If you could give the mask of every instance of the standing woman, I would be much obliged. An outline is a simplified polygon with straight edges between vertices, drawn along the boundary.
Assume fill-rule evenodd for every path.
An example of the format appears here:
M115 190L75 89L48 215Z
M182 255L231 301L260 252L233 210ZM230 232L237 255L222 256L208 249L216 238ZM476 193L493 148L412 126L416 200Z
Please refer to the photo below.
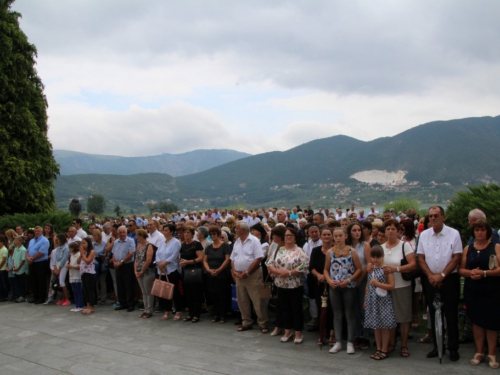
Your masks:
M67 286L66 286L65 282L68 269L66 267L69 260L69 249L66 243L66 238L65 234L59 234L56 238L55 243L57 247L56 249L54 269L52 270L53 274L58 276L60 286L63 294L63 298L57 303L58 305L67 306L70 304Z
M398 232L399 224L396 219L392 218L385 221L385 236L387 240L382 246L384 253L385 273L390 273L394 274L395 286L391 293L396 317L396 322L400 324L401 344L401 348L400 353L401 357L407 358L410 354L407 345L409 332L412 319L412 290L411 281L407 281L402 278L401 273L405 273L413 271L416 267L416 258L411 246L398 239ZM396 338L396 328L391 329L391 333L388 352L389 354L395 350ZM406 257L408 264L404 266L400 265L403 257Z
M203 291L203 286L202 281L194 283L186 283L186 270L197 268L203 261L203 247L200 242L194 240L195 229L191 226L186 226L184 234L185 241L182 245L180 252L180 266L184 269L183 278L183 283L189 312L189 316L183 320L186 322L189 321L196 324L200 319Z
M277 254L278 250L285 245L285 237L286 227L282 224L280 224L271 229L271 244L269 248L269 259L274 259ZM276 336L282 333L283 321L283 312L278 299L276 299L275 304L275 327L270 336ZM276 276L272 272L268 274L274 280Z
M136 234L137 244L135 256L134 270L137 280L142 292L144 304L144 312L138 317L146 319L151 317L152 315L154 301L154 297L151 293L151 291L155 277L153 258L154 254L153 244L147 243L148 233L143 229L137 229Z
M181 247L181 243L174 235L177 227L173 224L168 224L163 227L163 234L165 238L165 241L161 243L156 253L155 262L157 269L158 276L161 280L166 281L167 275L170 283L174 284L173 301L175 305L176 313L173 319L174 321L180 320L184 306L183 299L181 298L179 286L181 278L179 262L179 255ZM172 309L172 300L167 300L159 297L159 309L165 311L162 320L166 320L169 319ZM181 228L180 228L184 234L183 228Z
M309 270L314 277L316 282L314 283L315 291L315 298L318 311L321 311L322 306L321 299L325 288L329 288L324 275L325 263L325 258L327 253L332 247L333 236L332 232L329 228L325 228L321 232L322 245L314 248L312 250L310 258ZM326 331L330 334L329 342L330 346L334 346L335 340L333 325L333 312L331 303L328 303L327 308L327 312ZM323 345L322 339L318 339L318 345Z
M309 261L307 255L301 248L296 245L298 238L298 231L294 228L287 228L285 234L285 245L276 251L278 253L268 259L268 266L269 272L275 275L275 284L278 289L278 299L283 315L283 320L285 331L284 336L279 340L283 343L291 340L294 329L295 333L294 343L298 344L302 343L303 339L302 331L304 318L303 313L302 300L304 292L304 274L306 274L309 266Z
M50 255L52 251L55 247L55 244L56 234L53 228L52 224L48 223L47 222L44 226L44 237L46 237L49 241L50 246L49 247L49 251L48 255L50 256Z
M403 235L401 239L405 244L405 246L410 246L415 254L415 258L417 258L416 253L417 247L415 231L415 227L413 221L409 218L401 221L401 227L403 231ZM412 328L418 328L419 323L418 318L418 307L422 288L421 279L418 278L412 281Z
M366 267L367 263L370 259L370 254L371 248L368 242L364 240L364 235L361 224L354 222L347 227L347 239L346 243L354 248L356 251L362 267L362 271L357 280L356 290L357 294L356 313L356 338L354 342L354 347L359 347L362 349L368 348L369 344L369 330L364 328L365 310L363 307L365 298L367 279L366 277L367 273Z
M95 312L94 307L97 301L96 291L95 268L94 264L95 252L91 240L87 237L81 240L80 249L81 258L80 265L80 271L83 289L83 294L87 303L87 308L81 311L82 314L87 315Z
M107 293L106 282L106 278L108 271L108 263L106 260L106 251L107 243L103 240L102 233L99 229L95 229L92 233L93 239L93 247L95 254L95 258L98 264L98 274L97 279L100 285L100 301L102 304L106 303Z
M364 239L370 246L370 248L373 248L374 246L379 244L377 240L372 236L373 227L371 222L369 220L365 220L361 222L362 229L363 231Z
M116 270L112 261L112 255L111 251L115 240L118 239L118 231L119 225L114 223L111 227L111 233L110 237L107 242L105 253L106 255L106 260L108 264L108 270L112 280L113 284L114 298L114 302L111 306L116 308L120 306L118 299L117 287L116 274Z
M231 249L229 245L222 241L220 227L216 225L209 226L209 233L213 242L205 249L203 263L207 276L208 290L211 296L213 305L214 317L212 323L220 322L225 323L231 300L231 296L230 269L229 269Z
M492 229L489 223L485 220L480 219L475 221L472 227L475 240L471 245L465 247L459 270L459 275L465 278L464 295L467 308L467 313L473 323L473 334L476 347L476 352L469 364L478 365L483 360L485 351L484 344L486 338L488 346L488 363L491 368L498 368L499 364L496 358L496 350L498 334L500 327L500 285L500 267L494 265L494 259L499 265L500 261L500 245L491 242Z
M324 276L327 282L330 287L329 294L334 316L334 326L336 342L329 352L333 354L339 352L342 348L341 340L342 338L342 327L344 316L347 322L348 339L347 346L347 354L355 354L354 343L356 327L355 311L357 298L356 291L356 279L362 274L361 264L356 250L346 244L346 240L347 236L344 228L340 227L334 230L333 234L334 244L333 248L326 253L325 260Z

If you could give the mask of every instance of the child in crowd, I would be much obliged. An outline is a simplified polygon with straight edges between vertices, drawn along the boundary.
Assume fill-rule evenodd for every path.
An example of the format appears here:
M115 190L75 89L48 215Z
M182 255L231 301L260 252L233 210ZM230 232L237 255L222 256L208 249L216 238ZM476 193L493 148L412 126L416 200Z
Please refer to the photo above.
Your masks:
M58 284L62 291L63 297L55 304L65 306L71 305L70 304L67 287L66 286L65 281L68 269L66 268L69 258L69 251L68 246L66 243L66 238L65 234L58 234L55 239L56 249L53 251L55 259L54 266L52 271L54 275L58 277Z
M8 252L7 248L8 242L7 237L1 233L0 238L0 302L7 302L9 289L8 278L7 266Z
M27 250L24 246L24 240L23 236L17 236L14 240L14 247L12 267L12 271L14 275L13 284L12 282L13 289L12 293L15 302L26 302L26 282L25 282L29 267L26 261L26 254Z
M13 262L14 246L9 246L8 251L7 267L6 270L8 274L8 279L10 294L9 301L14 301L16 298L14 294L14 287L13 289L14 281Z
M95 252L93 248L92 242L88 236L87 238L82 239L79 250L81 256L80 267L80 274L82 282L84 296L87 303L87 307L81 311L82 314L87 315L95 312L94 307L97 302L96 278L95 263L94 265Z
M377 350L370 358L377 360L382 360L388 357L388 349L390 337L390 330L397 327L390 290L393 290L395 286L394 276L390 273L384 275L384 252L380 245L375 245L371 250L370 254L372 266L367 267L372 270L368 274L365 298L365 317L364 328L375 329L375 334Z
M79 249L80 247L80 241L69 243L70 258L69 262L66 267L69 271L69 281L72 288L75 301L75 308L70 310L73 312L79 312L83 310L83 297L82 284L80 272L80 267L81 257Z

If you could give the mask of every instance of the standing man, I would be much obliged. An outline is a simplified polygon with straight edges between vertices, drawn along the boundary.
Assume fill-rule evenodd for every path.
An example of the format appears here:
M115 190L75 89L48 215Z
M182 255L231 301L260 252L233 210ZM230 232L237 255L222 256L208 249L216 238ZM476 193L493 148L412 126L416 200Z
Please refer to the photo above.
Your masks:
M134 295L135 280L134 267L135 243L133 239L127 236L127 228L121 225L118 229L118 236L119 238L114 241L112 251L112 260L116 274L117 293L120 304L115 310L127 309L128 312L134 311L135 300Z
M366 220L366 217L364 215L364 210L360 210L359 213L358 218L357 218L359 222Z
M135 220L134 219L130 219L127 225L128 230L128 234L127 236L133 239L136 246L137 246L137 239L136 235L137 225Z
M77 218L73 220L73 226L76 228L78 237L82 239L87 237L87 234L83 229L81 225L82 225L82 219L78 218Z
M459 357L458 349L459 343L458 318L458 306L460 294L460 278L457 272L457 268L460 263L463 249L459 232L445 225L445 213L443 208L439 206L429 207L429 220L430 228L421 233L417 250L419 264L426 277L422 277L423 286L430 312L432 331L435 332L435 310L433 303L436 293L440 293L443 304L442 310L446 319L446 326L448 338L448 347L451 361L457 361ZM437 340L434 334L434 349L426 355L428 359L438 356Z
M244 221L237 221L235 231L239 238L235 243L230 257L232 274L236 283L237 295L237 299L242 318L242 324L237 331L244 331L252 329L251 305L253 304L257 317L257 322L262 333L269 333L267 325L268 319L266 307L260 297L259 288L263 281L262 270L260 266L264 255L260 242L257 238L250 234L250 230L248 224Z
M283 210L278 210L276 214L276 218L278 223L286 224L287 219L286 212Z
M315 278L312 273L308 273L306 277L307 284L307 294L309 298L309 311L312 319L308 324L308 332L312 332L317 330L319 325L318 318L318 310L316 302L315 290L314 286ZM309 224L308 229L308 233L309 239L303 247L304 252L305 252L310 260L312 249L319 246L322 246L322 241L320 237L320 232L318 224Z
M159 247L161 243L165 242L166 240L164 236L157 228L158 221L149 220L147 227L149 234L147 242L150 243L154 245L158 248Z
M26 259L29 265L29 270L31 278L31 286L33 293L33 299L28 302L39 304L44 303L47 292L46 274L49 267L48 254L50 244L47 238L42 235L43 233L42 227L38 226L34 228L34 238L30 240L26 257Z

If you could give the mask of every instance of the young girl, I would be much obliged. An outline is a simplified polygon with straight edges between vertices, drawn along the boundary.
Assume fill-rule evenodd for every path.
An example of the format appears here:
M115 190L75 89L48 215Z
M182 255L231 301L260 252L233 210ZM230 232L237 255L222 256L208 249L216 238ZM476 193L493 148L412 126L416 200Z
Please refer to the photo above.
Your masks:
M74 312L78 312L83 310L83 298L82 285L80 273L80 268L81 256L79 250L80 242L76 241L69 244L70 256L69 262L66 267L68 268L69 272L69 278L70 284L72 288L75 301L75 308L70 311Z
M374 329L376 341L377 351L370 358L377 360L382 360L388 357L388 349L390 338L390 330L397 327L390 291L394 289L395 283L393 273L384 274L384 252L380 245L376 245L371 249L370 256L372 266L368 267L369 271L365 296L365 320L364 324L365 328Z
M60 234L56 236L55 241L56 248L54 258L55 258L54 267L52 273L56 276L58 276L59 282L59 286L61 287L63 295L59 302L55 303L58 305L67 306L70 304L67 287L66 288L65 282L67 271L66 265L67 265L69 258L69 251L68 247L66 243L66 238L65 234Z

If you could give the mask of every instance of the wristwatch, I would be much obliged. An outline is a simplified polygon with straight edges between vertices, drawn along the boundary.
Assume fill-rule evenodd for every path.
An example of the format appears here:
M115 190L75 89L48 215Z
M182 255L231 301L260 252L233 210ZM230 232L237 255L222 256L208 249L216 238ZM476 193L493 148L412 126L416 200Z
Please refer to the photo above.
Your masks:
M487 277L486 270L485 269L483 274L485 279Z
M440 274L443 278L443 279L447 276L443 273L445 272L441 272Z

